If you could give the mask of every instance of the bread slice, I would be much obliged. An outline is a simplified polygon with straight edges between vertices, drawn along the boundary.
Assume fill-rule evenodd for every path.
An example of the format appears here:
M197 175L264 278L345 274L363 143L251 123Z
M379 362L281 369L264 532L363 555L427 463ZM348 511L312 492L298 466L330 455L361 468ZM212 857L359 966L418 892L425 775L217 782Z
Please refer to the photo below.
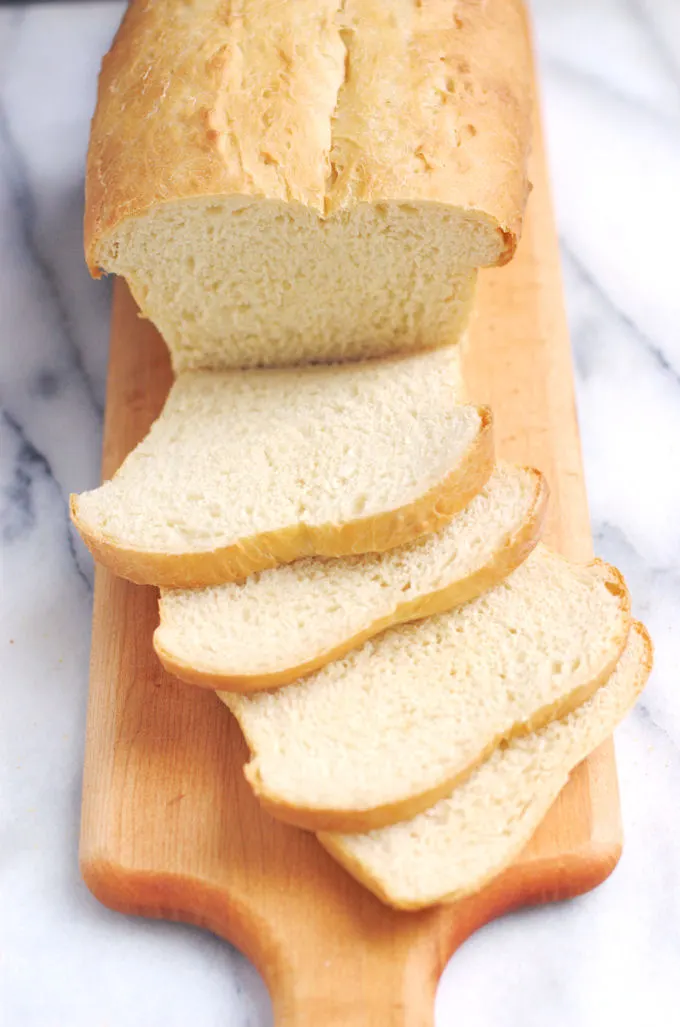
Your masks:
M413 909L458 900L480 889L519 855L567 781L573 768L606 739L634 704L650 673L653 648L643 625L635 623L628 644L612 676L592 697L567 716L495 750L474 772L447 797L409 821L364 834L319 834L320 843L358 880L389 905L402 909Z
M547 500L547 485L538 471L503 464L496 469L482 491L440 531L389 552L327 561L309 559L263 572L245 581L202 589L161 591L160 624L154 635L154 646L165 669L191 684L244 692L288 684L341 656L389 626L434 615L476 597L499 582L523 561L538 541Z
M253 756L244 773L260 801L275 816L311 830L363 831L412 817L444 796L503 740L540 727L581 704L609 677L621 654L630 628L629 596L619 572L597 560L586 566L573 565L540 544L522 565L493 590L463 606L427 620L395 628L292 686L249 696L219 693L240 723Z
M485 4L380 0L247 0L158 3L133 0L102 69L87 163L85 245L89 267L125 276L144 315L156 323L169 345L175 369L240 367L357 359L455 342L468 319L477 267L506 262L515 250L526 202L531 113L531 64L522 0L485 0Z
M174 587L194 587L243 579L251 573L311 555L335 557L394 548L442 527L482 489L493 469L492 419L488 408L460 405L459 355L455 347L401 358L350 365L236 372L187 372L176 380L161 415L115 476L97 489L72 498L72 519L97 559L118 574L137 582Z

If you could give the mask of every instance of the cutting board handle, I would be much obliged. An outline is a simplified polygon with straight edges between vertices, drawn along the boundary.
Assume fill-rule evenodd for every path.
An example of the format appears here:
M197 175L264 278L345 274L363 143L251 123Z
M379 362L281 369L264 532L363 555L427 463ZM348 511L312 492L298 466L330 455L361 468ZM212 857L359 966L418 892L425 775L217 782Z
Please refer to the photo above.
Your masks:
M403 951L399 945L386 947L368 944L359 947L354 960L348 960L346 951L340 959L321 959L310 950L307 957L314 960L314 967L296 967L292 961L267 981L273 1005L275 1027L433 1027L435 994L439 973L433 973L433 952Z

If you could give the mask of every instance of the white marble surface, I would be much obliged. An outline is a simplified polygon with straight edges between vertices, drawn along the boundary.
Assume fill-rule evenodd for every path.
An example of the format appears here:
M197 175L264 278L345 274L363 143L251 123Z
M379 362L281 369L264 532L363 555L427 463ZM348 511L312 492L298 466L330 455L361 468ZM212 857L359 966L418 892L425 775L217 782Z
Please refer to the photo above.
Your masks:
M187 1024L263 1027L271 1022L268 1000L256 973L227 944L196 930L118 916L98 906L79 879L76 858L92 585L92 567L67 522L66 495L97 482L107 340L108 286L89 281L80 253L83 162L98 64L123 9L120 2L0 8L0 510L2 537L2 676L0 730L0 1024L4 1027L183 1027ZM656 671L643 701L616 736L627 843L621 863L606 885L577 901L512 915L481 930L453 958L438 990L437 1027L454 1024L571 1027L670 1023L677 1013L680 954L680 695L680 290L677 253L680 228L680 3L672 0L534 0L534 10L569 311L577 366L579 407L594 531L599 553L621 565L657 645Z

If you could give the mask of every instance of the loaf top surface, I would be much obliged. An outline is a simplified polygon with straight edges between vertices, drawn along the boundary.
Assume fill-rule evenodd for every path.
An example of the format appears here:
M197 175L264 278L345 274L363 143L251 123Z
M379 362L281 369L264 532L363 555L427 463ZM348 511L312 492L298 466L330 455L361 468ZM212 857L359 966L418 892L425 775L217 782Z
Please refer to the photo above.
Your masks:
M111 49L103 62L89 151L86 188L85 246L89 264L96 271L99 243L121 221L167 202L214 196L241 196L303 205L324 217L339 216L359 203L442 204L476 214L473 232L490 237L484 253L487 263L502 263L512 256L527 195L526 163L530 133L530 56L521 0L295 0L295 4L269 0L137 0L129 6Z

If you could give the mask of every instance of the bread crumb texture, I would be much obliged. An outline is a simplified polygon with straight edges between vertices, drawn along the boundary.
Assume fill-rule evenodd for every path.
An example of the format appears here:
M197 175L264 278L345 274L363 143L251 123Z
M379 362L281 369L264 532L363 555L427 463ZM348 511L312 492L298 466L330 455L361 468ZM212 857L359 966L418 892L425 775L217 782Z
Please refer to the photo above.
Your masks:
M605 564L573 565L540 544L523 564L499 586L463 606L425 621L394 628L307 678L285 688L249 696L220 693L241 724L253 756L245 772L255 790L272 811L293 822L323 830L362 830L399 820L430 806L503 740L538 727L566 713L588 697L612 672L624 646L630 626L629 597L619 574Z
M185 372L174 384L159 419L110 481L73 499L73 518L95 555L124 576L158 585L197 585L238 579L258 570L310 554L336 556L392 548L441 527L484 486L494 467L490 416L486 408L459 405L458 349L447 348L418 355L349 365L226 372Z
M417 908L440 902L457 900L479 889L520 854L566 782L572 769L604 741L631 708L648 679L652 661L652 645L643 626L635 623L624 652L611 678L587 701L571 713L536 732L514 739L496 750L466 780L436 805L409 821L364 834L323 834L319 840L351 873L389 904L402 908Z
M386 552L334 560L304 559L254 575L245 581L201 589L163 590L160 602L160 625L154 637L155 648L167 668L187 680L228 689L240 684L240 690L286 683L340 655L363 638L396 623L431 615L471 599L499 581L526 557L538 540L547 494L542 475L530 469L500 464L480 493L440 531L424 536L406 546Z

